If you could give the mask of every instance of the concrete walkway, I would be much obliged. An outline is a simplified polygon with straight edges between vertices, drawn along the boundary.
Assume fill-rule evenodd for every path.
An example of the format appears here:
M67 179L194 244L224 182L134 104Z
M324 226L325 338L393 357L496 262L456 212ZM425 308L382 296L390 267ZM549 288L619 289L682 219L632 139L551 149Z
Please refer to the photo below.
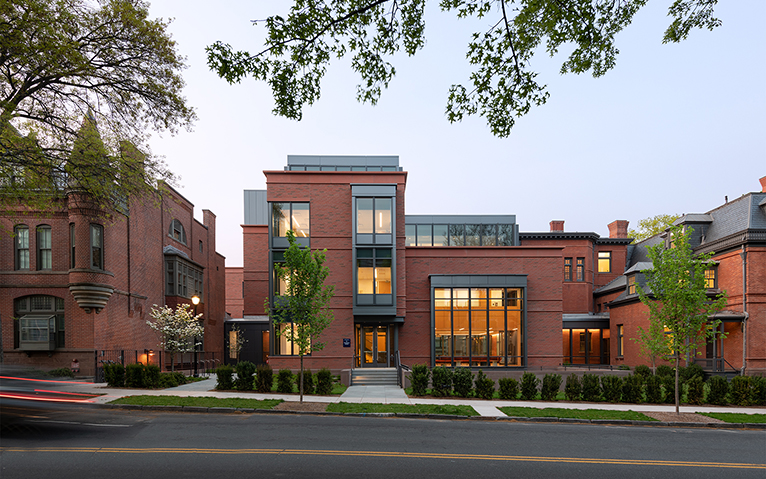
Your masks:
M467 405L473 407L481 416L492 417L501 417L506 416L497 408L510 406L517 407L615 410L643 412L675 412L675 405L637 404L586 403L530 401L487 400L456 398L428 398L408 397L402 388L392 386L351 386L340 396L322 396L312 395L304 396L304 401L328 403L345 402L354 403L409 404L436 404ZM296 394L255 393L215 391L216 380L214 376L205 380L163 390L145 390L108 388L106 383L96 383L74 382L62 389L69 392L102 394L90 402L104 404L121 397L140 395L199 396L226 398L277 399L287 401L299 401L300 397ZM721 412L759 414L766 414L766 408L746 408L711 406L696 406L682 405L679 412L695 413L700 412Z

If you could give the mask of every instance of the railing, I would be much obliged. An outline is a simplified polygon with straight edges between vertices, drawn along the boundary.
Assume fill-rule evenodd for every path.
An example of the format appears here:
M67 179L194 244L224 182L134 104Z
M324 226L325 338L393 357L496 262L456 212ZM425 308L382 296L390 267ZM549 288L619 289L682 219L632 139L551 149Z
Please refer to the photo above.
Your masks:
M124 366L131 364L140 363L147 365L152 364L158 366L162 372L177 371L189 375L197 375L201 373L207 376L221 363L221 352L200 351L184 353L176 353L171 361L171 355L166 351L156 351L148 349L142 350L94 350L95 371L94 382L105 382L103 365L107 363L118 363Z
M703 369L709 370L713 372L730 372L739 373L739 370L732 365L724 358L694 358L693 362L703 367Z
M399 387L403 387L403 381L402 377L403 375L403 371L408 371L410 370L409 366L401 364L400 352L397 350L394 355L394 359L395 365L397 372L397 384Z

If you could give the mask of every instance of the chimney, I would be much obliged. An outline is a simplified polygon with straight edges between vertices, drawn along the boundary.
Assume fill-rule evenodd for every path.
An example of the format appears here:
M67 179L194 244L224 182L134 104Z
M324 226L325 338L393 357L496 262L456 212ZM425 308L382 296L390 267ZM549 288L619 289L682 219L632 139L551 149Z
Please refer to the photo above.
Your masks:
M766 193L766 176L765 176L759 179L762 188L762 192Z
M552 220L550 223L550 232L564 232L564 220Z
M610 238L628 238L628 229L629 221L625 220L616 220L608 225Z

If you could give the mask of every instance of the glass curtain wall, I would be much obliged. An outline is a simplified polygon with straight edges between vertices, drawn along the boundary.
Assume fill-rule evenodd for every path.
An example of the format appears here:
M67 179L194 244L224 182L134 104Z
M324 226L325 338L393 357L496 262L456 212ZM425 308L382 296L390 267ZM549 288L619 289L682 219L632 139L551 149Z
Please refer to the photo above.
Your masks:
M570 364L608 364L609 360L609 329L604 329L584 328L576 329L563 329L563 350L564 362Z

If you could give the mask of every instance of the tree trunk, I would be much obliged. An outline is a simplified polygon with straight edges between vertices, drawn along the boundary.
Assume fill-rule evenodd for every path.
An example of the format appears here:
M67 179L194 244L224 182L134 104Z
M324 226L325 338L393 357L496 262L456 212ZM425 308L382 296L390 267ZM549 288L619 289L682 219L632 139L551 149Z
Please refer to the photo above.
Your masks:
M172 353L170 354L171 362L171 373L174 372L174 353Z
M303 354L301 354L300 357L300 366L299 383L300 399L300 403L303 403L304 386L303 377L304 368L303 363Z
M679 411L680 396L679 387L679 368L680 356L676 354L675 363L675 410L676 414L680 414Z

